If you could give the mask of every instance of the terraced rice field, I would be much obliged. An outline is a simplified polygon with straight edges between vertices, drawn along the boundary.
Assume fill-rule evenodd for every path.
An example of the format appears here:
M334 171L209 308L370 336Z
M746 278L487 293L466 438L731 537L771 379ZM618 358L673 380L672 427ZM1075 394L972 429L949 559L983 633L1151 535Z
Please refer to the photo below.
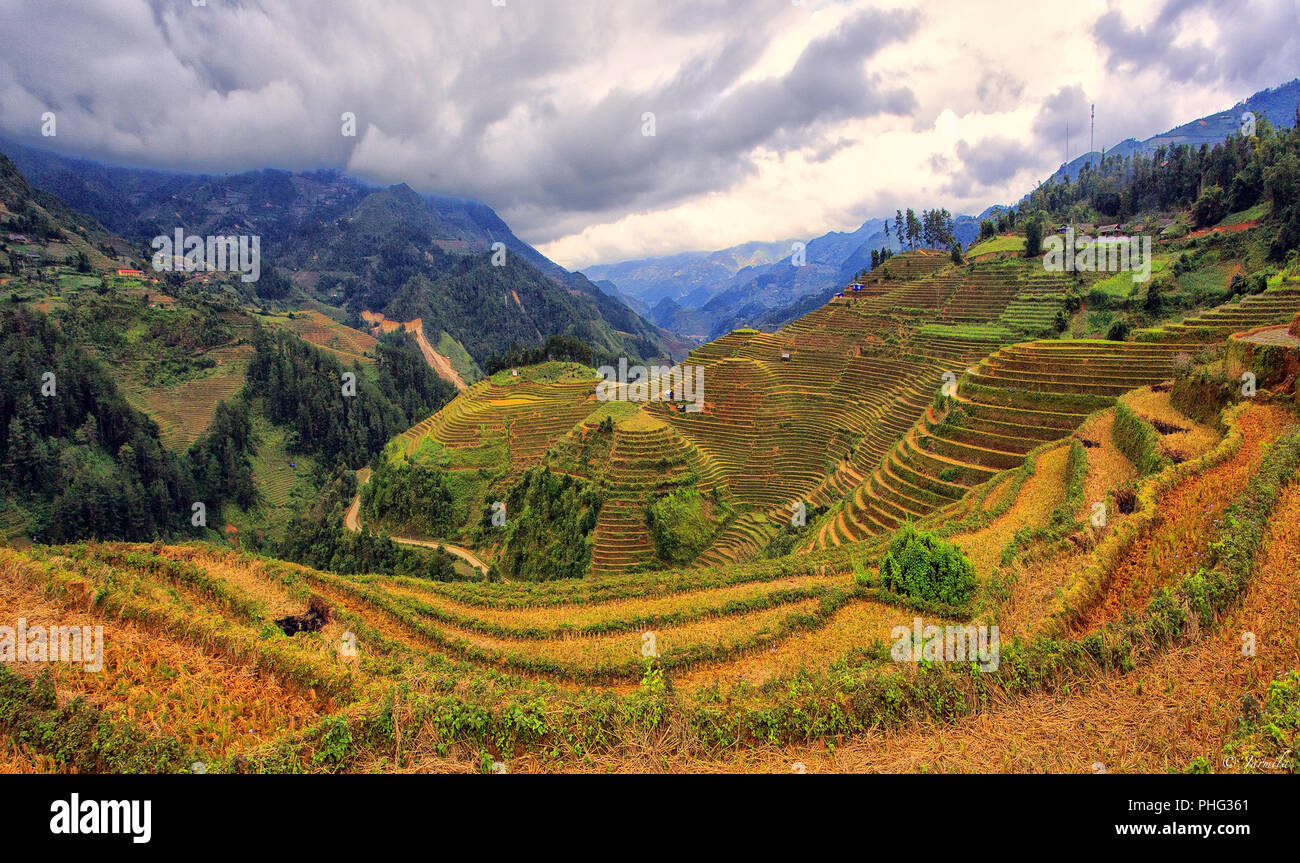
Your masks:
M171 387L150 389L141 393L133 393L128 389L129 397L158 424L164 445L175 451L184 451L208 428L219 402L232 398L244 385L248 361L252 354L251 346L243 345L220 350L220 364L200 378L183 382Z
M1068 495L1071 446L1063 440L1038 451L1026 475L1017 460L956 506L931 512L921 525L948 532L977 565L978 601L966 608L931 607L881 589L876 567L886 537L771 560L645 573L614 567L599 578L537 584L434 582L387 576L341 576L202 544L170 546L110 543L0 551L0 617L105 627L104 675L61 664L48 679L56 707L79 696L100 721L122 722L156 744L149 758L172 758L164 768L183 770L198 759L212 772L243 770L483 769L494 760L516 769L578 769L647 750L670 759L767 758L784 746L829 739L860 755L863 740L909 752L912 722L967 721L977 711L976 729L1045 696L1019 689L1030 660L1004 645L1007 674L926 668L890 658L898 628L999 621L1006 637L1049 631L1066 607L1069 586L1080 571L1103 559L1092 528L1076 524L1070 537L1020 541L1022 553L1007 567L998 554L1018 532L1044 526ZM1296 420L1280 403L1246 404L1227 421L1240 440L1230 455L1161 487L1159 475L1146 478L1160 514L1120 549L1068 638L1080 639L1143 608L1152 591L1178 582L1222 540L1225 506L1242 499ZM996 385L1005 373L1020 382L1075 386L1051 362L1096 369L1098 345L1062 342L1000 351L999 362L977 367L988 395L956 403L1022 411L996 392L1102 397L1092 404L1114 404L1100 379L1062 391ZM619 421L610 446L611 486L635 496L690 469L673 425L639 411ZM1114 411L1102 405L1062 432L1089 441L1083 486L1090 495L1135 480L1131 466L1103 445ZM1171 408L1167 392L1138 388L1122 396L1133 411L1163 423L1193 457L1225 444ZM114 752L51 760L44 746L20 741L3 753L3 769L39 771L113 769ZM321 632L284 636L270 621L304 611L312 595L330 605L330 621ZM1115 670L1089 665L1074 678L1084 702ZM1272 632L1266 609L1251 606L1260 633ZM13 691L12 671L0 670L0 693ZM1162 654L1148 644L1148 667L1159 669ZM529 401L496 391L496 401ZM1067 645L1053 656L1076 656Z
M447 468L466 470L499 464L501 455L508 457L511 470L520 470L541 462L548 448L562 435L597 408L593 378L547 382L524 380L505 382L497 377L475 383L437 413L413 427L398 438L407 455L415 454L427 439L435 442L448 460Z
M1266 325L1288 323L1300 312L1300 285L1286 284L1255 295L1249 295L1178 322L1135 332L1135 339L1147 341L1217 342L1234 333Z
M1091 412L1105 407L1130 390L1159 383L1171 377L1173 357L1193 347L1179 343L1132 343L1060 340L1016 344L995 351L963 375L947 410L926 406L920 419L892 448L866 480L855 488L836 518L825 525L815 541L818 547L832 546L891 531L904 521L916 520L958 501L972 488L991 479L997 472L1018 466L1029 452L1045 443L1071 435Z
M601 486L604 494L604 504L597 520L591 573L599 576L622 572L653 560L653 551L645 519L645 504L652 496L686 484L703 492L711 489L709 467L702 456L669 425L642 412L616 424Z
M272 326L287 329L306 341L335 355L347 364L354 362L369 364L375 362L374 348L377 342L373 336L342 324L315 310L301 310L293 313L293 317L283 316L272 316L264 319Z
M752 507L766 516L739 523L699 560L707 565L743 559L759 548L789 519L791 504L801 501L830 505L863 484L889 449L923 416L946 371L959 375L967 365L1017 338L1018 330L997 323L1014 297L1024 292L1048 288L1063 297L1064 279L1021 263L986 269L954 267L936 253L908 253L892 258L859 285L774 335L740 330L692 352L690 361L704 365L708 392L703 413L683 414L655 407L685 438L725 469L726 487L736 503ZM861 539L861 531L841 539ZM827 531L847 528L842 521Z
M1087 416L1130 391L1169 379L1173 356L1197 350L1198 338L1122 343L1098 341L1020 341L1049 327L1076 281L1073 275L1046 272L1035 262L1011 259L975 266L954 266L942 253L910 252L892 258L826 305L773 334L741 329L693 350L686 362L703 370L704 410L684 413L658 401L619 415L612 441L591 467L574 458L599 422L593 380L495 377L472 386L442 411L403 435L401 445L411 458L435 458L449 469L469 472L508 463L512 473L540 463L599 482L606 498L594 536L592 575L607 576L654 564L644 513L650 499L691 477L702 491L718 491L740 513L696 559L700 566L726 565L752 558L777 535L798 503L832 507L806 547L830 548L886 534L898 525L954 505L971 489L1021 462L1036 447L1072 435ZM1259 314L1281 314L1287 291L1271 291L1269 301L1247 298ZM934 398L946 375L958 388L951 405L940 408Z
M1077 632L1089 632L1123 614L1125 610L1145 603L1154 590L1203 566L1211 557L1210 545L1216 534L1215 528L1223 526L1222 516L1227 503L1241 492L1267 456L1266 446L1282 434L1283 430L1294 422L1294 415L1279 406L1263 405L1242 417L1243 442L1236 456L1192 475L1169 492L1161 502L1160 511L1153 528L1130 549L1123 562L1110 574L1102 597L1090 612L1074 625Z
M408 457L434 459L450 470L472 472L507 463L512 473L539 463L596 481L606 501L596 524L591 575L604 577L656 566L644 514L653 497L685 483L721 495L738 513L695 560L703 568L752 560L777 536L798 504L830 507L803 548L828 549L885 536L902 524L956 508L971 490L1022 464L1033 450L1075 434L1090 415L1171 378L1175 356L1195 353L1208 337L1230 329L1293 316L1300 307L1300 289L1283 286L1161 329L1158 338L1129 342L1022 339L1049 329L1070 290L1086 291L1090 276L1045 272L1040 264L1010 257L979 265L953 266L946 255L925 251L898 254L825 305L774 334L741 329L693 350L685 362L703 371L704 409L687 413L659 401L618 412L613 437L596 453L586 448L609 406L594 399L594 379L503 378L482 381L400 439ZM1214 437L1208 428L1187 426L1186 437L1166 436L1161 446L1174 462L1196 456ZM935 399L945 380L956 387L950 400ZM1100 493L1100 469L1094 472L1089 493ZM1084 437L1113 457L1114 445ZM1116 478L1124 473L1119 460L1111 459Z

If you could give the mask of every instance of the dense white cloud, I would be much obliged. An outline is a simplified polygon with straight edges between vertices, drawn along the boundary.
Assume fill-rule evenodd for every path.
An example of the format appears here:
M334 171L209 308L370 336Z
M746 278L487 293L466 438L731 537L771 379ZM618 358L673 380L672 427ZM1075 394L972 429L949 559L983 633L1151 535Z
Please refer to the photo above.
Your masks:
M1295 0L1192 0L1010 4L1002 0L950 0L920 4L767 0L441 0L205 0L6 0L0 4L0 132L27 142L108 161L163 168L210 171L338 166L375 183L406 181L418 189L476 198L490 204L526 239L566 266L856 227L864 218L908 206L970 211L1017 197L1065 158L1064 124L1079 130L1070 151L1084 150L1088 103L1098 103L1098 144L1150 135L1295 76L1300 42ZM56 111L59 135L53 142L38 135L41 112ZM342 113L357 115L357 136L341 135ZM642 135L646 113L654 113L655 136Z

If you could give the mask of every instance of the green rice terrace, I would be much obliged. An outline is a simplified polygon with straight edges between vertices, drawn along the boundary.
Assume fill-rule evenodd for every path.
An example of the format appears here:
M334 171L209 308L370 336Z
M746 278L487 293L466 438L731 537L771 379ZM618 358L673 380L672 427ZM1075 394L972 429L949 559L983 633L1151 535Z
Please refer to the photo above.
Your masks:
M1069 295L1086 296L1098 279L1045 271L1038 261L1001 259L987 264L954 265L944 253L918 251L896 256L823 306L774 334L742 329L693 350L684 364L702 369L705 394L701 411L684 411L670 402L601 401L595 391L596 371L571 364L551 364L501 372L471 387L440 412L409 430L389 447L389 460L444 470L457 499L455 523L443 539L480 546L489 560L500 550L502 536L482 530L484 501L502 500L525 472L538 467L573 478L598 492L601 502L593 528L582 540L589 546L585 574L595 578L684 564L710 567L764 557L798 532L798 549L826 548L863 541L953 505L1001 472L1019 467L1031 450L1071 436L1092 413L1112 407L1125 392L1172 380L1176 362L1206 350L1216 331L1205 323L1222 321L1223 332L1289 321L1300 311L1300 286L1282 280L1262 293L1138 332L1136 341L1060 337L1026 342L1067 309ZM651 529L656 507L676 506L690 541ZM805 525L791 523L800 508Z

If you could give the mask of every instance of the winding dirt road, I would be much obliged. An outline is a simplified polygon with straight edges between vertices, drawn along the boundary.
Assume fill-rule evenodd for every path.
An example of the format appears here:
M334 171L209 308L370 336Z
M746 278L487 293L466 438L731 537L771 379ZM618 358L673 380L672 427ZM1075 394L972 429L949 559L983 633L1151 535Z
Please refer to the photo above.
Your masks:
M430 548L441 548L451 554L460 558L484 574L488 571L488 565L475 555L471 550L444 542L420 540L396 536L389 536L393 541L400 544ZM349 531L359 532L361 528L360 517L360 497L359 492L345 512L344 520L345 526ZM358 479L363 483L369 480L369 469L364 469L358 472Z

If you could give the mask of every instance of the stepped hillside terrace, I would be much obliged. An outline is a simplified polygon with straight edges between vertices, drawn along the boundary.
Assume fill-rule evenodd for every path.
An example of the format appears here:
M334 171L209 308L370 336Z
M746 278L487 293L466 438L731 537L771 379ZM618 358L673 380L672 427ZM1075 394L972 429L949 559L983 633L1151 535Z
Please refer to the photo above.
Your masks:
M942 407L930 405L865 479L848 493L842 505L820 527L811 547L831 547L878 535L952 504L1000 471L1017 466L1037 445L1072 435L1089 413L1107 406L1128 391L1172 379L1176 357L1189 356L1233 332L1290 321L1300 310L1300 287L1285 282L1277 287L1158 328L1138 331L1138 342L1055 340L1009 345L998 349L964 374L950 402Z
M1028 262L1001 263L991 267L955 267L945 254L923 251L895 255L858 287L774 334L741 329L693 350L685 364L703 369L704 409L690 413L671 403L653 401L617 415L612 444L598 453L599 467L584 466L576 455L603 415L590 370L569 369L560 379L528 372L522 380L504 372L471 386L449 405L402 436L401 449L407 457L436 459L445 469L470 474L507 463L512 474L537 464L598 481L606 501L595 532L592 574L609 574L655 563L644 521L647 500L690 479L701 491L718 491L737 513L699 558L703 566L744 559L765 545L789 519L796 504L833 504L868 478L882 457L922 416L946 373L953 376L999 347L1022 338L1022 331L998 323L1015 297L1038 289L1054 297L1064 294L1066 277L1043 273Z
M830 547L875 536L952 504L998 471L1017 466L1036 445L1071 435L1085 416L1131 389L1169 379L1174 356L1193 352L1219 332L1290 320L1300 308L1300 287L1286 285L1139 335L1138 342L1067 340L1023 342L1049 326L1072 287L1086 294L1086 275L1046 272L1037 261L1004 259L976 265L953 265L947 255L926 251L897 255L823 306L772 334L742 328L693 350L684 364L703 369L703 409L691 413L670 402L650 401L610 414L593 392L600 378L581 366L516 378L505 372L471 386L444 409L402 436L407 456L436 458L445 468L467 474L508 464L511 475L538 464L598 482L605 501L594 536L592 575L608 575L657 565L644 517L651 498L686 484L721 496L736 512L696 561L709 567L744 560L759 552L789 521L797 504L830 507L809 546ZM587 444L605 415L615 420L612 438L593 452ZM946 405L935 396L945 382L956 383L956 392Z
M1291 479L1300 456L1291 409L1251 399L1224 413L1222 433L1205 426L1193 459L1146 478L1139 494L1151 510L1118 515L1101 531L1075 524L1071 538L1092 535L1097 545L1036 541L1032 577L1013 579L1008 593L993 588L989 560L1007 537L989 529L991 517L1031 531L1050 522L1042 499L1110 477L1111 460L1101 447L1085 451L1085 464L1066 481L1048 466L1084 449L1064 444L1037 451L1000 494L969 495L963 518L937 509L918 524L958 545L979 563L976 601L949 607L888 590L880 572L886 537L768 560L540 583L442 582L396 576L334 574L206 543L180 545L104 543L0 549L0 613L56 624L103 627L103 674L85 674L66 663L50 663L48 696L36 697L36 675L4 669L6 693L30 698L8 762L27 770L188 772L197 760L212 772L433 770L457 760L485 772L496 759L518 772L575 764L602 771L612 758L729 758L769 745L775 766L899 744L915 760L914 730L965 739L970 750L1019 702L1051 701L1053 728L1064 714L1078 727L1143 686L1163 705L1170 696L1168 667L1197 663L1196 680L1174 692L1198 714L1218 703L1230 719L1241 702L1241 681L1256 674L1267 684L1294 664L1294 539L1300 496ZM898 662L889 645L920 618L938 627L1001 625L999 663ZM1223 750L1220 739L1188 740L1180 713L1114 763L1121 769L1168 769ZM1201 629L1180 610L1231 578L1250 602L1225 626ZM1059 357L1010 351L985 376L1031 364L1054 387L1063 382L1051 366L1083 348L1065 344ZM637 422L625 440L631 462L659 454L665 426ZM272 622L310 606L329 611L321 629L283 638ZM1189 428L1197 423L1173 408L1167 392L1140 391L1144 414ZM1239 622L1266 636L1260 656L1228 669L1239 642ZM80 727L88 740L111 727L115 746L54 748ZM1213 560L1229 574L1193 573L1170 549ZM1255 553L1241 548L1233 517L1262 525ZM1044 764L1085 771L1092 752L1069 751ZM1118 750L1143 725L1124 712L1110 744ZM655 678L647 674L646 634L652 634ZM672 685L656 691L644 682L663 679ZM343 730L347 746L326 745ZM1205 683L1229 678L1226 690ZM1219 711L1206 723L1225 725Z

